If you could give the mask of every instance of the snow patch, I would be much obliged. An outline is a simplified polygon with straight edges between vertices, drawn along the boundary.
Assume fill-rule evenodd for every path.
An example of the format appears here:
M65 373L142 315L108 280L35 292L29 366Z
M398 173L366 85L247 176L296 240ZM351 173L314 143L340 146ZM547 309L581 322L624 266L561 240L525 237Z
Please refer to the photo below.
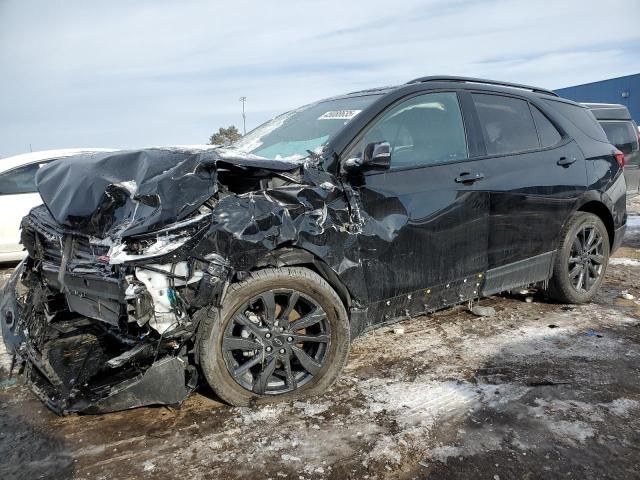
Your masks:
M584 443L586 439L594 436L596 431L588 424L582 421L553 420L555 421L548 423L548 429L561 439L580 442L578 443Z
M615 415L623 417L627 417L630 415L630 411L640 408L640 402L630 399L624 398L620 398L613 401L609 405L603 404L608 407L609 411Z
M377 441L368 456L369 459L379 461L383 461L386 463L392 463L397 465L401 463L403 457L401 451L399 451L399 447L407 446L407 442L403 439L401 435L396 435L392 436L388 435L384 435Z
M239 416L235 418L235 422L245 425L250 425L257 422L263 422L277 419L284 413L287 406L286 404L278 404L274 405L259 407L238 407Z
M640 215L630 215L627 217L627 221L626 223L627 227L627 231L629 231L640 230Z
M304 416L309 417L320 415L326 411L330 408L329 404L301 402L295 402L293 406L296 408L301 409Z
M585 420L592 422L603 422L602 409L597 405L587 403L575 400L562 400L554 399L550 401L540 398L535 399L536 407L528 407L529 413L536 418L544 418L553 417L559 415L566 417Z
M414 382L406 382L376 378L361 383L358 387L369 400L369 409L372 414L381 413L397 422L403 428L399 434L381 436L367 456L367 461L380 461L393 464L400 464L406 451L414 451L433 459L445 461L447 457L458 453L457 447L443 447L439 450L428 448L428 439L433 428L438 424L449 421L462 422L470 412L488 405L494 407L516 400L528 392L531 388L514 385L504 384L499 386L487 384L473 384L466 382L435 382L418 379ZM490 448L499 448L499 443Z
M467 410L477 405L479 401L479 390L470 384L463 382L399 382L388 383L385 379L375 378L364 382L358 386L364 394L370 401L369 408L373 414L385 411L394 413L398 415L398 421L404 424L419 424L430 427L439 418L447 418L464 414Z
M490 451L496 451L501 450L504 438L500 433L482 430L462 431L458 431L458 440L455 445L438 445L428 450L424 457L427 462L438 462L446 464L449 458L456 457L466 457L483 454ZM524 445L517 448L525 449Z
M608 262L612 265L617 265L630 266L639 267L640 265L640 260L633 259L627 258L611 258Z
M7 351L1 335L0 333L0 370L7 372L10 370L12 361L11 357Z
M463 456L463 450L461 447L449 445L441 445L443 446L438 446L430 450L427 457L429 460L438 462L443 463L447 463L448 458L453 457L458 457Z

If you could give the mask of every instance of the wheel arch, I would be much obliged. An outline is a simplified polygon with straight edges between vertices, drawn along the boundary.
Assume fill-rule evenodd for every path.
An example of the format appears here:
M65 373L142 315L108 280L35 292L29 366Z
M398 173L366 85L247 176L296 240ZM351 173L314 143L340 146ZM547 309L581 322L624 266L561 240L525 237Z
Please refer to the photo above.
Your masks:
M287 247L283 247L271 251L255 263L255 264L250 270L259 270L265 268L277 268L291 266L298 266L308 268L322 277L336 292L342 301L347 313L353 302L353 298L350 291L333 269L323 261L310 252L301 248Z
M601 201L595 200L591 200L581 205L577 210L577 211L589 213L593 214L600 218L606 227L609 239L610 248L613 248L615 237L615 229L613 217L609 208Z

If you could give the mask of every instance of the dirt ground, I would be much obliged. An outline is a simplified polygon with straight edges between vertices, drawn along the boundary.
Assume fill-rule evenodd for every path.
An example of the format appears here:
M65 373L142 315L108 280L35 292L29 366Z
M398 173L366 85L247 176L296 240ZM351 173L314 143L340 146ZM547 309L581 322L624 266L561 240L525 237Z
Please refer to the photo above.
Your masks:
M48 411L21 382L0 371L0 478L111 479L235 478L308 479L324 478L383 479L605 479L640 478L640 299L640 197L629 202L630 218L625 244L612 260L601 292L593 304L574 306L549 303L539 294L529 304L521 294L495 296L479 302L498 311L494 318L476 318L462 306L397 324L405 333L388 328L370 333L355 341L345 373L328 394L307 401L254 408L233 408L220 404L210 391L193 394L180 409L146 408L99 416L58 417ZM630 301L619 296L624 289L636 298ZM0 349L0 364L7 365L7 355Z

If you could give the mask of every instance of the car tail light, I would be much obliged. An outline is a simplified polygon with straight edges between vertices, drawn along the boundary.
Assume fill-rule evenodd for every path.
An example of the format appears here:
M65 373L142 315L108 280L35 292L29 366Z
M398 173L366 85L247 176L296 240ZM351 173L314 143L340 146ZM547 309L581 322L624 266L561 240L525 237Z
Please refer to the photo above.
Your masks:
M625 163L625 160L624 153L618 150L616 150L614 151L614 155L615 157L617 162L621 168L624 167Z

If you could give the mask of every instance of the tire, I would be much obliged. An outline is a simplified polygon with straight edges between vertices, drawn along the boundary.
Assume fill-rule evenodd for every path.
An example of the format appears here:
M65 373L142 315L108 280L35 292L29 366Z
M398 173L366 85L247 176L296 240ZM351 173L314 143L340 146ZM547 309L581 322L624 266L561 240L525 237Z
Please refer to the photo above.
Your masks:
M298 266L253 271L248 278L229 286L219 317L211 311L203 319L200 327L198 348L200 365L207 382L222 400L234 406L241 406L290 400L317 395L326 391L337 379L347 361L350 343L350 329L346 310L338 295L325 280L313 271Z
M552 279L550 279L548 293L551 298L560 302L578 304L591 301L597 292L605 275L610 253L610 244L608 232L601 219L593 214L585 212L578 212L568 220L562 232L561 241L554 263ZM591 247L588 243L592 230L596 236ZM598 271L597 278L591 278L594 273ZM589 251L585 253L585 243ZM597 244L599 245L594 251L593 246ZM580 278L582 278L582 286L580 286ZM585 276L585 272L590 273Z

